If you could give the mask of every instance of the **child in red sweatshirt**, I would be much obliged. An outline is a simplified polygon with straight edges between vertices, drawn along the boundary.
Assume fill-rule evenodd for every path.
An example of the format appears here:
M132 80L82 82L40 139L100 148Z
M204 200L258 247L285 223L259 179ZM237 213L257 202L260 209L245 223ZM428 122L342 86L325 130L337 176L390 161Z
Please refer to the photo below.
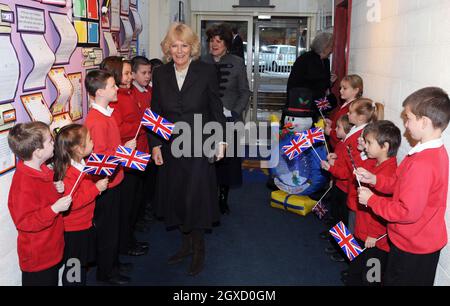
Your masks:
M120 57L112 56L104 59L101 64L101 68L109 72L115 76L116 85L119 87L117 95L117 103L110 105L114 110L112 116L115 120L119 129L122 144L126 143L130 141L135 141L137 150L143 152L149 152L147 135L144 127L140 128L145 107L140 108L138 102L131 93L132 73L131 63ZM142 204L144 197L143 187L145 178L144 173L133 169L125 169L124 180L122 186L120 222L120 233L119 250L122 255L138 256L145 255L148 251L148 243L144 242L138 242L134 234L134 229L136 222L138 211Z
M94 213L94 223L96 224L97 242L97 280L107 282L111 284L124 284L129 282L129 278L120 275L119 250L120 198L121 194L120 185L124 176L122 167L118 166L108 185L108 189L97 198ZM115 155L118 146L122 144L119 129L115 120L112 116L114 109L110 108L109 104L117 100L117 87L113 75L108 72L100 70L95 70L88 73L85 79L85 87L90 96L94 98L91 108L86 119L85 124L89 131L93 141L94 145L93 151L98 154ZM134 149L136 144L135 140L131 140L124 145Z
M442 134L450 120L450 100L448 94L440 88L428 87L417 91L410 95L403 103L405 119L405 126L412 139L418 141L398 167L395 176L376 175L364 169L358 169L357 173L363 182L373 185L376 190L385 193L393 193L393 198L387 200L375 194L367 186L359 189L359 203L366 204L375 214L388 221L388 236L392 243L389 255L385 281L385 285L412 285L433 286L435 275L441 249L447 244L447 233L445 221L445 215L447 202L449 167L448 155L443 143Z
M63 215L65 233L64 234L65 243L64 258L65 265L62 277L62 282L64 286L82 286L86 285L86 275L88 264L94 261L95 257L95 230L92 223L95 206L95 199L99 194L107 189L108 183L108 178L101 179L96 182L86 177L83 171L85 164L83 158L87 157L91 154L93 147L93 143L88 130L86 127L78 124L72 124L62 128L58 133L56 137L54 162L55 180L64 180L65 192L66 195L72 194L73 203L69 211ZM74 259L78 260L77 267L81 267L81 273L73 275L68 274L73 266L75 267Z
M363 205L357 205L356 212L355 230L354 235L358 243L366 250L350 263L349 272L346 284L351 286L372 285L380 285L386 265L387 256L389 249L386 225L386 221L373 213L370 209ZM364 150L369 158L377 162L371 167L371 171L378 175L390 176L394 175L397 167L396 155L401 142L401 132L392 122L383 120L370 124L366 126L363 132L364 144ZM378 274L373 277L367 274L374 264L368 260L377 259L381 269ZM390 195L374 191L379 196L389 200Z
M64 232L63 219L61 213L69 208L72 200L70 196L61 197L62 188L57 191L53 179L53 172L44 163L53 156L54 145L53 139L48 126L41 122L18 123L9 131L8 140L9 146L16 156L20 159L13 177L8 200L8 207L14 223L18 231L17 246L20 267L22 272L22 286L58 286L58 272L63 255L64 245Z

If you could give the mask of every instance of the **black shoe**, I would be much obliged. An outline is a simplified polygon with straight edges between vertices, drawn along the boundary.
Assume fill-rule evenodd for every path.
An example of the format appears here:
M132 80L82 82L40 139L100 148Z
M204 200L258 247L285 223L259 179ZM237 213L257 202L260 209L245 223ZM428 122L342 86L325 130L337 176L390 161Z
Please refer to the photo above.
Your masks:
M333 254L337 253L337 251L335 247L331 246L325 248L325 253L328 254Z
M341 275L343 278L347 278L349 275L349 274L348 270L343 270L342 272L341 270Z
M119 263L119 273L122 274L126 274L131 273L134 267L135 266L131 263Z
M135 244L136 247L139 247L145 250L149 249L149 244L148 242L138 241Z
M138 246L136 246L134 247L129 249L127 253L128 256L139 256L146 255L148 253L148 249L146 250Z
M111 285L123 285L128 284L131 280L130 278L119 274L119 275L116 276L108 279L102 280L98 280L107 283Z
M339 253L335 253L335 254L330 255L330 259L336 262L345 262L345 260Z
M325 240L329 239L330 236L329 231L324 231L320 233L319 236L320 238Z

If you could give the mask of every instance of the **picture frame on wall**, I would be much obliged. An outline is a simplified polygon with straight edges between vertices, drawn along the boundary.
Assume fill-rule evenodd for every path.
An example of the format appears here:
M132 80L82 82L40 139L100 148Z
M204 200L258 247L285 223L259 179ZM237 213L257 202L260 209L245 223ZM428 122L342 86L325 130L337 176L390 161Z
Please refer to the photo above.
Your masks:
M0 131L0 175L1 175L15 168L16 168L16 164L17 160L15 155L9 147L8 142L9 129L4 130Z

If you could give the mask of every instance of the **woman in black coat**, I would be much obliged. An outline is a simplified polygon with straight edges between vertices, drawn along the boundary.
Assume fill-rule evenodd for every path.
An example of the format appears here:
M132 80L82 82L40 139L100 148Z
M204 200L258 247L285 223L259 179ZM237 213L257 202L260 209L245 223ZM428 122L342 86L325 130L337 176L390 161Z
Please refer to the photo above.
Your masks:
M220 99L216 72L213 66L197 60L200 52L199 38L187 25L175 23L170 28L161 45L163 52L171 61L155 70L153 80L152 110L176 125L175 130L181 130L178 134L174 133L169 142L153 135L150 143L155 164L159 166L155 189L155 211L157 215L163 217L168 228L178 227L182 234L182 247L175 255L169 258L168 264L179 263L186 257L192 254L193 258L189 270L189 275L195 275L202 271L205 255L204 230L211 228L214 223L219 221L219 217L215 166L208 161L208 152L203 152L203 142L211 135L202 135L203 127L206 123L216 122L219 129L224 131L225 121L222 104ZM225 143L220 143L225 137L219 134L215 143L217 159L224 157Z
M217 71L219 82L220 96L224 107L223 112L228 122L243 122L243 113L249 102L250 92L244 60L234 55L229 52L233 38L231 29L225 24L221 24L213 26L206 31L207 38L209 45L209 54L203 58L204 61L215 65ZM219 187L219 201L220 209L223 214L228 214L230 210L227 202L229 189L231 187L240 187L242 184L242 159L237 157L239 140L235 131L233 144L234 148L227 147L227 157L216 164L217 176Z

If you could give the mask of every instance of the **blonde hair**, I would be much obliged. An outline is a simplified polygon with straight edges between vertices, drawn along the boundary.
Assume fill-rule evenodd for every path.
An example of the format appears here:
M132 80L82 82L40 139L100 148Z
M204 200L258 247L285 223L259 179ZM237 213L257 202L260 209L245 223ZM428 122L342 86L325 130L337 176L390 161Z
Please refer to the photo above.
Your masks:
M167 61L171 61L172 59L170 52L170 46L177 40L183 41L191 46L191 52L190 56L194 59L198 59L200 55L200 41L197 34L188 26L184 24L180 23L172 23L165 37L161 43L161 49L164 54Z
M385 119L384 118L384 105L380 103L372 101L371 99L365 98L360 98L354 101L353 101L350 107L350 109L357 113L359 115L363 115L368 119L367 123L374 122Z
M341 83L345 81L346 82L348 82L350 86L354 89L359 89L358 93L356 97L357 98L358 98L362 97L364 90L363 80L360 76L355 74L356 75L348 75L344 77L341 81Z

